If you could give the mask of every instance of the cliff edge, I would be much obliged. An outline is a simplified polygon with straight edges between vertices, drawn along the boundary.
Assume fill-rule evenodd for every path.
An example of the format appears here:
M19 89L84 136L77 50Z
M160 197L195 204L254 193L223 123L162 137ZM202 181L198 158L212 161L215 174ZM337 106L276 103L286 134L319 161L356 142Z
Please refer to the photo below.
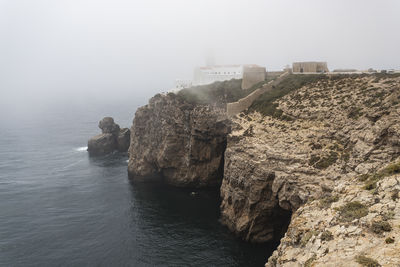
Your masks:
M191 103L176 95L171 93L166 95L158 94L151 99L148 105L139 108L136 113L131 130L131 145L129 151L129 158L128 171L131 178L149 178L158 176L164 179L167 183L178 186L200 187L215 186L221 183L223 175L223 156L226 145L226 136L229 131L229 125L223 108L210 105L200 105Z

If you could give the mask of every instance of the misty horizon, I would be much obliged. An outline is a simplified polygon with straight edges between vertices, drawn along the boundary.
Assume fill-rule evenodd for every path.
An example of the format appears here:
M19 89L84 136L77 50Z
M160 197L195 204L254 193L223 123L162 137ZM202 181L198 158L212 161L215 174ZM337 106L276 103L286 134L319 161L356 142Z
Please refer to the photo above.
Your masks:
M257 64L266 67L267 71L280 70L296 61L326 61L330 70L342 68L369 69L400 69L400 56L397 51L400 44L400 38L398 34L400 2L392 0L382 1L337 1L330 3L312 0L303 2L293 1L159 1L133 2L120 0L114 1L23 1L0 0L0 71L1 105L3 111L34 110L38 107L63 102L83 105L90 102L120 101L126 98L143 105L155 93L166 91L173 87L175 79L192 79L194 67L205 65L207 56L211 50L217 64Z

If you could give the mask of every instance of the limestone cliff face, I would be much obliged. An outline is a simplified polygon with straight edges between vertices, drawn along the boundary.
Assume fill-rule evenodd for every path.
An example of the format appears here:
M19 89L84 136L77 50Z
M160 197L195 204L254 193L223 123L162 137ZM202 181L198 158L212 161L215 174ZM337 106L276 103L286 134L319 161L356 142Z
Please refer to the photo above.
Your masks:
M221 188L221 218L223 223L246 240L257 242L264 242L281 237L281 230L285 231L285 223L289 221L291 213L296 210L312 196L318 197L323 195L322 186L329 188L333 183L317 170L308 164L309 154L312 150L311 142L297 142L302 138L307 140L307 136L314 135L315 139L322 138L325 133L323 129L319 129L310 123L298 122L291 123L263 117L258 114L250 114L240 118L233 119L235 125L232 132L228 138L228 145L225 154L225 169L223 182ZM292 127L294 128L289 132L281 131ZM326 142L329 143L328 136Z
M333 259L345 255L340 263L352 263L347 266L357 266L356 261L364 259L357 256L376 257L380 264L390 266L398 258L387 259L373 255L383 251L391 255L400 250L398 231L368 234L374 221L384 221L397 228L400 217L397 197L388 197L397 192L399 186L398 177L372 175L391 162L397 162L400 155L400 78L378 78L374 76L338 77L324 79L296 90L275 102L284 115L279 118L265 117L256 112L232 118L233 127L227 142L224 177L221 188L221 221L245 240L261 242L280 237L281 230L285 230L285 222L289 223L288 216L292 215L291 224L278 249L268 261L268 266L300 266L314 262L319 266L335 266ZM340 207L352 202L359 202L366 207L367 216L349 221L341 219ZM393 234L394 243L385 244L385 239ZM330 202L338 201L336 206L330 207ZM385 247L374 249L372 244ZM367 181L359 182L360 175ZM391 216L381 217L388 212ZM351 250L346 248L346 244L350 245Z
M221 183L223 172L223 155L226 145L226 136L229 131L228 121L225 116L224 109L206 105L198 105L192 104L173 94L163 95L159 94L150 99L149 104L138 109L135 116L131 130L131 145L129 151L129 158L128 171L131 178L162 176L170 184L178 186L190 186L197 187L214 186Z
M361 263L395 266L399 264L400 236L400 77L368 75L348 76L339 75L330 77L325 75L279 99L274 91L270 95L277 101L260 111L270 116L263 116L257 111L239 114L227 120L224 109L208 105L190 104L174 94L157 95L150 100L149 104L137 110L131 131L130 156L128 170L131 177L135 178L159 175L172 185L201 187L221 184L221 222L243 239L253 242L263 242L283 237L278 248L267 262L267 266L357 266Z

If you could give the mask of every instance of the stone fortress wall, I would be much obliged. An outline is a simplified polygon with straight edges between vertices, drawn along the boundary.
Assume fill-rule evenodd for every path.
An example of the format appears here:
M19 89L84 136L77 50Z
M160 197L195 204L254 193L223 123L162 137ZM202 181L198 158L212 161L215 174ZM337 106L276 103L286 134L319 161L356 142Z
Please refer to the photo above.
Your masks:
M327 72L329 71L326 62L294 62L292 66L293 73L316 73Z
M273 87L280 83L288 74L289 76L289 72L284 73L274 80L266 84L262 87L256 90L247 96L241 99L236 102L228 103L227 106L227 114L228 116L232 116L237 114L249 108L255 99L256 99L264 93L268 91L273 89Z
M244 66L243 69L242 88L243 89L248 89L250 88L254 85L265 80L266 76L266 69L265 67L255 66Z

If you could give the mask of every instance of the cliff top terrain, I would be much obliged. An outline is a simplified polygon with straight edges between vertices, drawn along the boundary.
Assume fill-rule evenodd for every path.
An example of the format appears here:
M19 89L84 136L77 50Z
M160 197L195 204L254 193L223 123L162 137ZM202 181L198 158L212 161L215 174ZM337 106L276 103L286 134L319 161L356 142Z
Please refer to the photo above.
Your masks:
M187 102L197 104L209 104L214 105L223 106L227 103L234 102L246 96L251 93L258 88L272 80L277 78L279 76L272 74L267 76L265 81L255 84L251 88L247 89L242 89L242 79L233 79L228 81L216 82L207 85L195 86L188 88L180 90L177 95Z
M220 186L221 202L221 222L242 239L253 242L281 241L279 247L268 260L267 266L395 266L400 263L400 195L400 74L326 75L299 75L288 76L256 99L248 110L228 118L225 104L237 100L263 84L246 91L240 89L240 81L233 80L195 88L185 89L176 94L157 95L150 100L149 104L137 109L131 130L130 156L128 170L132 178L144 178L158 175L168 183L177 186L195 187Z
M277 230L277 226L289 223L288 229L278 248L268 262L268 266L394 266L400 263L400 206L398 193L400 189L400 75L364 75L298 76L287 80L287 86L282 81L280 92L263 96L256 101L248 111L232 118L233 128L229 135L225 158L224 178L221 188L222 202L221 206L222 222L244 239L255 242L261 242L277 238L284 229ZM288 216L285 211L292 212L291 221Z

